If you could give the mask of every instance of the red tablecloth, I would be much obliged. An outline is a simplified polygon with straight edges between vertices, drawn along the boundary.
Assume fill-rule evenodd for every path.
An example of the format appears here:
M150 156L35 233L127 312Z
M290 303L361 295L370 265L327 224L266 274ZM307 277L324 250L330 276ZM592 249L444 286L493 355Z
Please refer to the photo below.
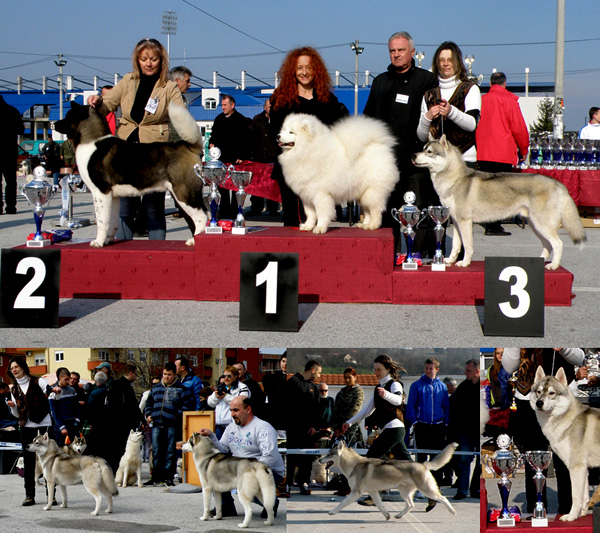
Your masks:
M245 188L248 194L261 197L281 203L281 197L278 182L270 178L273 168L273 164L258 163L249 161L246 161L240 164L235 164L235 170L242 171L249 171L253 173L252 180L250 184ZM230 190L237 191L238 189L232 182L229 177L223 185L223 187Z
M521 170L526 173L541 174L556 179L565 185L577 205L590 206L600 206L600 170L570 170L548 169L536 169L530 168Z

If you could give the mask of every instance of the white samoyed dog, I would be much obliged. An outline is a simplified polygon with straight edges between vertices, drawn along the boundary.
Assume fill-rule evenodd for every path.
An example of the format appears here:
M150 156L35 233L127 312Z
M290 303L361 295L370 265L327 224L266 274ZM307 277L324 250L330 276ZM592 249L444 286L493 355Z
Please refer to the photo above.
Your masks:
M285 120L277 140L283 151L279 158L286 183L303 202L307 218L306 222L300 225L300 231L312 231L317 234L326 233L330 223L335 217L335 206L345 202L358 201L363 208L364 218L357 226L367 230L380 228L383 212L386 208L387 201L399 178L393 148L396 142L387 125L378 120L363 116L346 117L329 128L313 115L291 114Z

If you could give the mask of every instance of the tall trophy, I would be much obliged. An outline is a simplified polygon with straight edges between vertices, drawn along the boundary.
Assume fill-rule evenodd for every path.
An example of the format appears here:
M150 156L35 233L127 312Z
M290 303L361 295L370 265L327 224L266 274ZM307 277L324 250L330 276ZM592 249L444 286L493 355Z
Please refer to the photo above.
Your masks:
M526 451L524 455L528 463L536 472L533 479L535 484L537 496L537 501L534 510L532 521L532 527L548 527L548 521L542 499L543 489L546 483L546 479L542 472L549 467L552 457L552 451Z
M482 460L488 470L499 476L498 486L502 503L502 508L497 521L497 527L515 527L515 519L511 514L508 508L508 499L512 484L509 478L513 476L518 468L523 464L523 459L521 455L517 456L510 450L508 449L511 444L511 439L507 434L502 434L497 439L498 450L493 455L482 456Z
M232 229L232 234L243 235L247 233L248 229L245 225L245 219L243 213L243 207L247 194L244 188L249 185L251 181L253 173L248 171L231 171L230 176L231 180L238 189L236 196L238 207L238 213Z
M415 234L414 227L418 224L421 219L421 211L417 206L413 205L416 199L415 193L411 191L407 191L403 198L406 203L400 209L392 208L391 213L394 219L399 222L406 238L407 246L407 254L402 266L402 270L418 270L418 264L412 255L412 245Z
M436 223L434 230L437 246L431 266L432 271L445 271L446 267L444 261L444 257L442 249L442 241L445 231L443 224L449 219L449 208L442 206L429 206L427 209L428 216Z
M194 170L197 176L201 178L204 184L211 186L210 192L205 199L211 210L211 219L204 232L208 233L220 234L224 231L217 221L217 211L220 203L221 195L218 189L226 180L228 176L228 172L234 168L232 164L227 168L225 164L218 160L221 154L218 148L214 147L210 149L211 160L202 165L198 164L194 165Z
M42 223L45 212L45 208L49 203L55 188L44 179L46 175L46 169L42 166L37 166L33 171L34 178L28 183L21 187L21 192L31 205L35 206L33 211L36 228L36 232L32 240L27 241L27 247L45 247L51 244L51 239L45 239L42 233L41 228Z
M60 178L61 188L62 209L59 212L59 220L53 223L54 226L76 229L90 225L90 219L73 219L73 194L76 188L82 183L82 177L78 174L74 174L73 168L65 167L60 169L61 179Z

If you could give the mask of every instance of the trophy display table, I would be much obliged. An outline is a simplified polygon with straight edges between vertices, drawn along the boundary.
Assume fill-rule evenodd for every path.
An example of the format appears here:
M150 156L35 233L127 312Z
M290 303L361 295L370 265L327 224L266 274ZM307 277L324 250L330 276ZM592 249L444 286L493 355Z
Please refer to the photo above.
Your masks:
M520 171L527 173L535 173L545 175L556 179L565 185L577 206L600 206L600 170L590 170L548 169L538 169L528 168Z
M61 250L60 298L160 299L210 301L239 301L240 252L283 253L299 253L299 302L416 304L429 305L479 305L483 303L484 277L484 262L475 262L467 268L448 267L446 272L432 272L428 265L413 271L405 271L393 266L394 246L391 228L368 231L348 227L332 228L323 236L300 231L296 228L278 227L254 228L246 235L233 235L226 233L219 235L202 234L196 237L196 247L186 247L183 241L151 241L147 240L119 241L100 249L90 247L89 242L60 244L52 247ZM573 275L562 267L555 271L545 271L546 305L571 306Z

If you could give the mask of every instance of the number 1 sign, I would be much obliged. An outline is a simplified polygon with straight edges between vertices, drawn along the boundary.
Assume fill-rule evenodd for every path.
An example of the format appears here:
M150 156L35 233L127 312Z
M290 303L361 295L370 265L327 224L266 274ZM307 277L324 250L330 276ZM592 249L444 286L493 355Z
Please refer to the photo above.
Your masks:
M27 248L29 249L6 249L1 251L0 274L0 327L21 327L36 328L59 327L58 320L60 268L60 250Z
M243 331L298 331L298 291L299 255L295 253L250 253L242 252L240 260L240 310L239 329Z

